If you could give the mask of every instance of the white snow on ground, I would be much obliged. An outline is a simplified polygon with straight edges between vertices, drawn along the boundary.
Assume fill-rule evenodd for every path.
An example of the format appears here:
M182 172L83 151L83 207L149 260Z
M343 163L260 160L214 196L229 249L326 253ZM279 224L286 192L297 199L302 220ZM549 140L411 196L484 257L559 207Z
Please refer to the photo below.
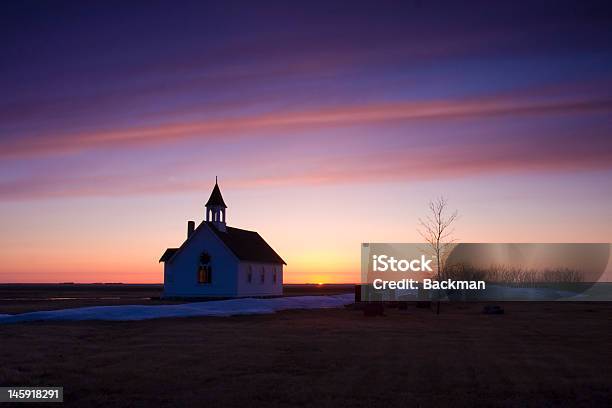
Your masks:
M282 310L295 309L306 309L337 308L354 302L354 294L342 294L344 295L284 297L267 299L249 298L189 303L173 305L157 305L153 306L143 305L97 306L58 310L33 312L11 315L0 315L0 324L34 321L91 320L129 321L162 318L204 316L227 316L251 314L267 314Z

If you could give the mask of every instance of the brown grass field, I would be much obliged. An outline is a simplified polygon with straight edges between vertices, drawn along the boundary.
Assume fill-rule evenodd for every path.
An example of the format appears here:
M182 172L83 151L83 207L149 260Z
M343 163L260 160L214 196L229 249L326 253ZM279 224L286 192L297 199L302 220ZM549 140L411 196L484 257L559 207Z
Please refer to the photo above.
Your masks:
M348 308L311 311L287 311L271 315L213 318L209 317L153 320L136 322L46 322L0 325L0 386L64 386L66 407L108 406L283 407L293 406L356 407L454 406L528 406L539 407L612 405L612 303L506 303L506 315L482 315L482 303L444 303L439 317L427 309L386 309L383 317L365 317L362 312ZM94 304L149 303L145 298L156 288L116 289L120 300L44 300L45 289L19 290L1 287L0 298L24 300L0 300L0 314ZM107 297L109 289L101 294L92 287L90 293L81 297ZM336 291L346 289L312 288L305 292ZM301 294L304 288L293 287L287 292Z

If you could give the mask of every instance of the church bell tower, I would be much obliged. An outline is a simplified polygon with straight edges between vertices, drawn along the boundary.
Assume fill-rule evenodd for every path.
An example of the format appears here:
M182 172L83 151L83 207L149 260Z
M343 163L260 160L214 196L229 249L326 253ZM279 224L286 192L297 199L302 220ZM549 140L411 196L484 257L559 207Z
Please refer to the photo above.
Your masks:
M218 185L217 178L215 178L215 184L213 190L209 199L206 204L206 215L205 220L212 223L219 231L226 232L226 211L227 207L224 201Z

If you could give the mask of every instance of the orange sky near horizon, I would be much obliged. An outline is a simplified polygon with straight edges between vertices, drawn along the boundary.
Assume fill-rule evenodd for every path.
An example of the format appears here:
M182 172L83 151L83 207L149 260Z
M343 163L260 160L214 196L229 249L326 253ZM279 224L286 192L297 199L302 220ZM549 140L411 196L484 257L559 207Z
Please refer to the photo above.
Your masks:
M418 217L426 215L427 200L439 191L446 191L452 208L456 208L461 216L457 223L456 237L463 242L609 242L610 232L599 216L609 211L604 201L590 199L607 194L602 188L608 174L595 177L591 173L581 176L539 175L540 187L525 187L525 178L534 181L535 176L481 176L445 181L401 183L394 182L323 186L241 188L225 187L222 178L219 183L228 207L228 225L258 231L288 263L284 277L286 283L353 283L359 281L360 242L420 242L417 230ZM109 282L138 283L162 283L163 265L157 262L165 247L180 246L185 236L187 219L202 220L208 192L162 196L54 199L43 202L17 202L0 204L4 214L18 212L28 216L3 218L3 225L13 233L0 236L0 252L4 261L0 267L0 282L11 283L71 282L82 283ZM577 196L571 203L564 202L569 182ZM499 189L498 197L490 197L492 185ZM555 208L548 208L551 201L558 203ZM591 181L586 184L582 177L588 177Z

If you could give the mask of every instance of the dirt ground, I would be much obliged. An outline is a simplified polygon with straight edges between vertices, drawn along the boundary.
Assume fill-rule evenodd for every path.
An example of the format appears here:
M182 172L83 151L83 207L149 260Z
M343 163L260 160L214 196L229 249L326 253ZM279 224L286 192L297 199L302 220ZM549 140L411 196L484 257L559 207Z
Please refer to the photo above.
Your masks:
M520 303L504 304L505 315L483 315L480 304L444 304L440 315L412 306L406 311L386 309L383 317L365 317L362 312L348 308L310 311L287 311L271 315L213 318L209 317L153 320L137 322L76 322L0 325L0 386L63 386L66 406L209 406L213 407L356 406L362 407L449 406L609 406L612 402L612 303Z

